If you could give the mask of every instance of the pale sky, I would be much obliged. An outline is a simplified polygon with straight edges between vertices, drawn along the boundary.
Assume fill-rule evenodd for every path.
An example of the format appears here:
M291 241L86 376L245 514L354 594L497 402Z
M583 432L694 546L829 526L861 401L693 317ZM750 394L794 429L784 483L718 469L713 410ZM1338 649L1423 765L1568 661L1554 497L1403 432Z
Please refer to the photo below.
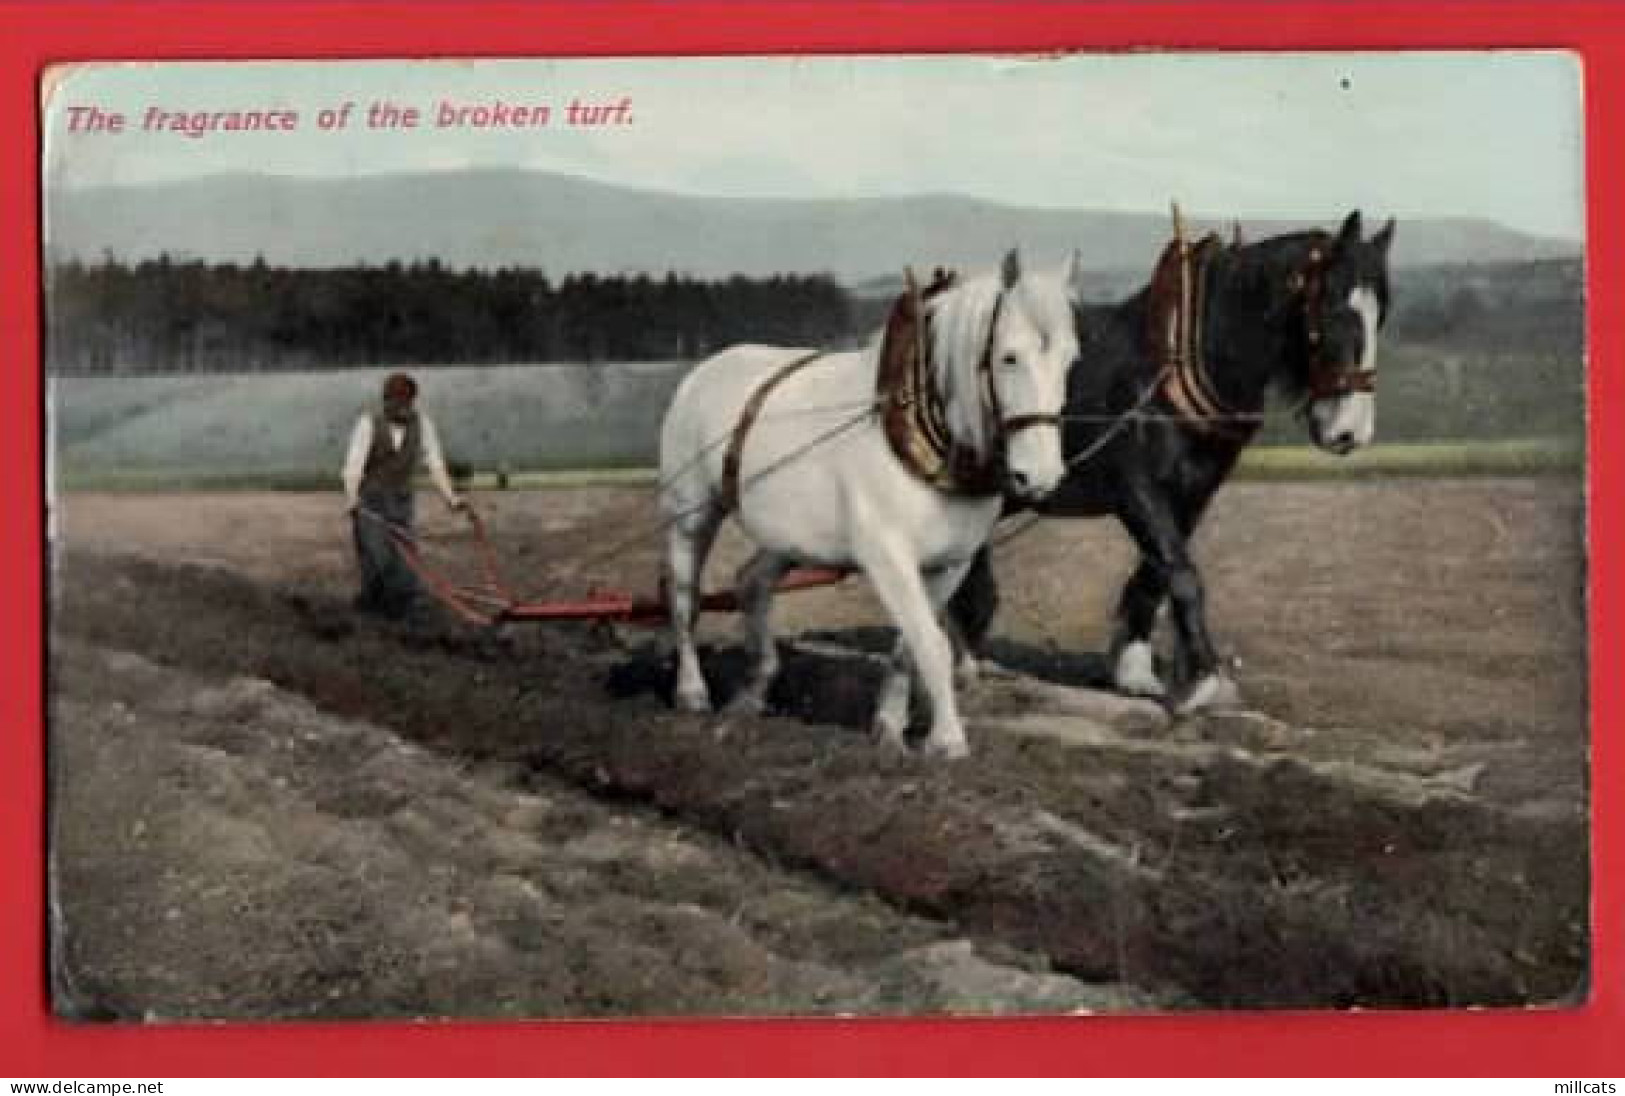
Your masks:
M1525 231L1578 239L1583 235L1583 116L1580 62L1571 54L1550 51L1279 54L1082 54L1053 58L939 57L506 61L138 63L88 66L59 73L46 107L46 182L68 186L140 182L226 172L313 176L491 167L530 167L656 190L725 196L830 197L955 193L1021 206L1163 212L1172 198L1191 211L1223 216L1325 219L1328 210L1360 208L1372 216L1482 216ZM295 108L302 122L296 133L219 133L199 138L139 129L146 108L180 111ZM556 112L547 128L498 132L435 128L434 114L442 101L457 104L549 104ZM608 104L631 97L631 124L594 128L568 127L561 113L571 99ZM359 111L380 98L418 107L426 118L417 130L368 130ZM131 118L123 135L68 133L68 106L121 110ZM316 115L346 102L357 104L345 131L321 131Z

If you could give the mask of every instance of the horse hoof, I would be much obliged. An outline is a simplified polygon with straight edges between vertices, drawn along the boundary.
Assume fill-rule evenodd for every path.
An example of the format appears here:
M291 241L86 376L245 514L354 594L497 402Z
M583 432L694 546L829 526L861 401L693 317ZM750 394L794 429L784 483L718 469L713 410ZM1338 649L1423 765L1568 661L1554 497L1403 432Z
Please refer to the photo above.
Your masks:
M678 711L691 714L711 714L712 708L709 697L704 692L679 692L676 696L674 702Z
M1228 677L1215 673L1201 678L1178 706L1178 714L1187 715L1207 711L1239 707L1241 699L1238 688Z
M1114 682L1116 691L1126 696L1137 697L1160 700L1166 696L1166 688L1159 679L1153 678L1146 679L1119 677Z
M762 696L749 692L744 692L734 697L725 707L724 714L730 717L744 717L748 718L760 716L766 708L765 700Z
M920 745L920 752L928 757L944 760L961 760L967 758L970 752L968 744L964 738L933 735L929 735Z
M1117 691L1126 695L1161 699L1166 695L1166 688L1155 672L1153 652L1149 644L1142 641L1137 641L1124 646L1116 660L1113 678Z
M871 731L878 745L884 749L900 752L906 752L905 729L904 725L877 715L872 722Z
M961 689L973 688L978 682L982 674L982 665L979 659L967 656L959 659L955 665L954 674L955 686Z

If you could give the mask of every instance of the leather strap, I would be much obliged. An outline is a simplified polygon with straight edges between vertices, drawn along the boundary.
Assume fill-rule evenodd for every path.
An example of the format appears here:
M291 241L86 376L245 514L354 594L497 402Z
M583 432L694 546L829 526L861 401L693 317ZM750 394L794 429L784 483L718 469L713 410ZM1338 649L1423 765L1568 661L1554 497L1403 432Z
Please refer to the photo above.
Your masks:
M1340 368L1326 360L1324 331L1325 305L1324 268L1331 244L1322 238L1311 248L1304 268L1294 275L1293 283L1302 295L1305 333L1309 358L1309 396L1311 400L1340 397L1356 393L1370 393L1375 391L1375 371L1370 369Z
M934 488L952 494L985 496L999 493L1003 469L997 459L980 459L957 449L930 365L928 324L923 303L927 298L954 285L954 279L940 272L922 294L908 278L908 288L894 306L886 325L876 383L876 400L881 410L883 430L894 454L911 474ZM1003 429L992 387L990 353L996 314L977 371L992 430ZM1016 428L1038 424L1034 421L1018 421Z
M724 462L721 489L722 514L726 515L735 511L740 503L740 471L745 441L769 395L783 381L802 368L823 356L823 351L815 351L793 360L776 371L758 386L744 405L731 436Z
M1059 426L1063 417L1058 413L1030 413L1003 418L1000 426L1006 438L1024 429L1041 426Z
M1222 245L1217 236L1211 233L1192 247L1179 238L1168 243L1153 275L1149 319L1154 352L1162 363L1159 391L1187 427L1194 431L1230 441L1246 442L1257 429L1257 423L1246 420L1229 408L1218 394L1206 367L1203 325L1207 304L1209 266Z
M1358 393L1371 393L1375 391L1375 369L1350 369L1346 370L1322 369L1311 374L1310 395L1312 399L1332 398Z

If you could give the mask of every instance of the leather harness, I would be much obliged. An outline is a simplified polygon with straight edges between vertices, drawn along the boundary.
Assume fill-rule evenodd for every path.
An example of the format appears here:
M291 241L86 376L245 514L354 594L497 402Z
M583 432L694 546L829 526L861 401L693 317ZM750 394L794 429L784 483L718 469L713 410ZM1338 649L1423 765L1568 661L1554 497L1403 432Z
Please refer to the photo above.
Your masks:
M1246 443L1258 431L1263 414L1237 411L1227 405L1214 387L1205 357L1203 319L1206 315L1209 268L1225 246L1211 233L1193 246L1186 243L1176 224L1176 234L1160 256L1151 281L1147 333L1154 358L1162 363L1158 391L1192 430L1228 441ZM1287 287L1302 300L1305 337L1308 347L1309 398L1314 400L1375 391L1375 370L1340 367L1324 359L1324 272L1328 243L1319 239L1311 248L1304 267L1291 276ZM1240 246L1239 233L1232 249Z
M1210 233L1191 248L1180 234L1166 246L1152 276L1148 334L1157 359L1163 363L1159 391L1186 424L1199 432L1244 443L1257 431L1259 423L1233 413L1218 394L1206 366L1202 319L1206 314L1208 272L1212 259L1222 247L1217 236Z
M955 276L941 269L922 292L908 274L907 287L891 311L882 341L876 381L876 404L880 411L883 430L894 454L915 477L937 489L952 494L989 496L1001 490L1003 459L992 454L982 461L956 444L947 425L946 412L930 363L930 330L924 302L957 284ZM992 341L1003 299L1002 294L989 326L988 340L978 366L978 382L990 421L998 421L998 399L991 382Z
M883 432L895 456L913 476L936 489L951 494L984 497L999 494L1003 490L1004 444L1012 434L1029 427L1060 424L1060 413L1029 413L1005 417L993 379L992 354L1004 293L998 297L977 369L977 383L990 434L999 444L984 457L968 451L953 439L930 359L929 321L924 302L957 284L956 276L941 269L922 292L910 272L906 272L907 287L892 308L881 343L872 410L879 413ZM731 436L724 462L719 501L726 515L740 506L740 473L745 442L769 395L791 375L824 355L818 350L786 363L760 384L746 402Z
M1309 394L1311 399L1335 398L1355 393L1370 393L1375 391L1375 369L1341 368L1326 361L1324 355L1324 260L1326 249L1324 242L1318 242L1310 252L1307 265L1301 273L1294 275L1293 286L1301 291L1304 299L1305 319L1305 333L1309 354Z
M731 513L738 508L740 497L739 480L745 440L768 397L775 388L794 373L823 356L823 351L814 351L791 361L777 370L755 389L742 409L737 423L732 433L724 461L720 498L723 514Z

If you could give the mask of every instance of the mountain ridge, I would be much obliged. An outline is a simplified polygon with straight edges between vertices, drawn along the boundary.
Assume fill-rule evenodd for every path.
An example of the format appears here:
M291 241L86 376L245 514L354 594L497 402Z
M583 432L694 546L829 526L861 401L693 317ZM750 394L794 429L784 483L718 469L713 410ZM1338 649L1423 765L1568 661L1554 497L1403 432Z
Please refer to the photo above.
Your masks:
M552 272L685 272L699 277L762 276L784 272L827 272L848 286L884 275L904 265L989 268L1009 246L1021 246L1039 262L1056 262L1074 246L1083 250L1086 269L1147 269L1170 232L1166 213L1018 206L950 192L872 197L740 198L688 194L529 169L490 168L464 171L361 174L336 179L238 172L167 182L48 189L45 236L51 258L93 261L107 254L126 261L158 257L325 267L434 259L456 267L536 266ZM1393 261L1406 266L1579 257L1580 243L1528 234L1484 218L1402 216ZM1299 218L1243 219L1243 232L1254 239L1317 224ZM1229 231L1229 217L1188 214L1191 231ZM1346 211L1330 211L1320 226L1333 229ZM1380 219L1370 210L1372 232Z

